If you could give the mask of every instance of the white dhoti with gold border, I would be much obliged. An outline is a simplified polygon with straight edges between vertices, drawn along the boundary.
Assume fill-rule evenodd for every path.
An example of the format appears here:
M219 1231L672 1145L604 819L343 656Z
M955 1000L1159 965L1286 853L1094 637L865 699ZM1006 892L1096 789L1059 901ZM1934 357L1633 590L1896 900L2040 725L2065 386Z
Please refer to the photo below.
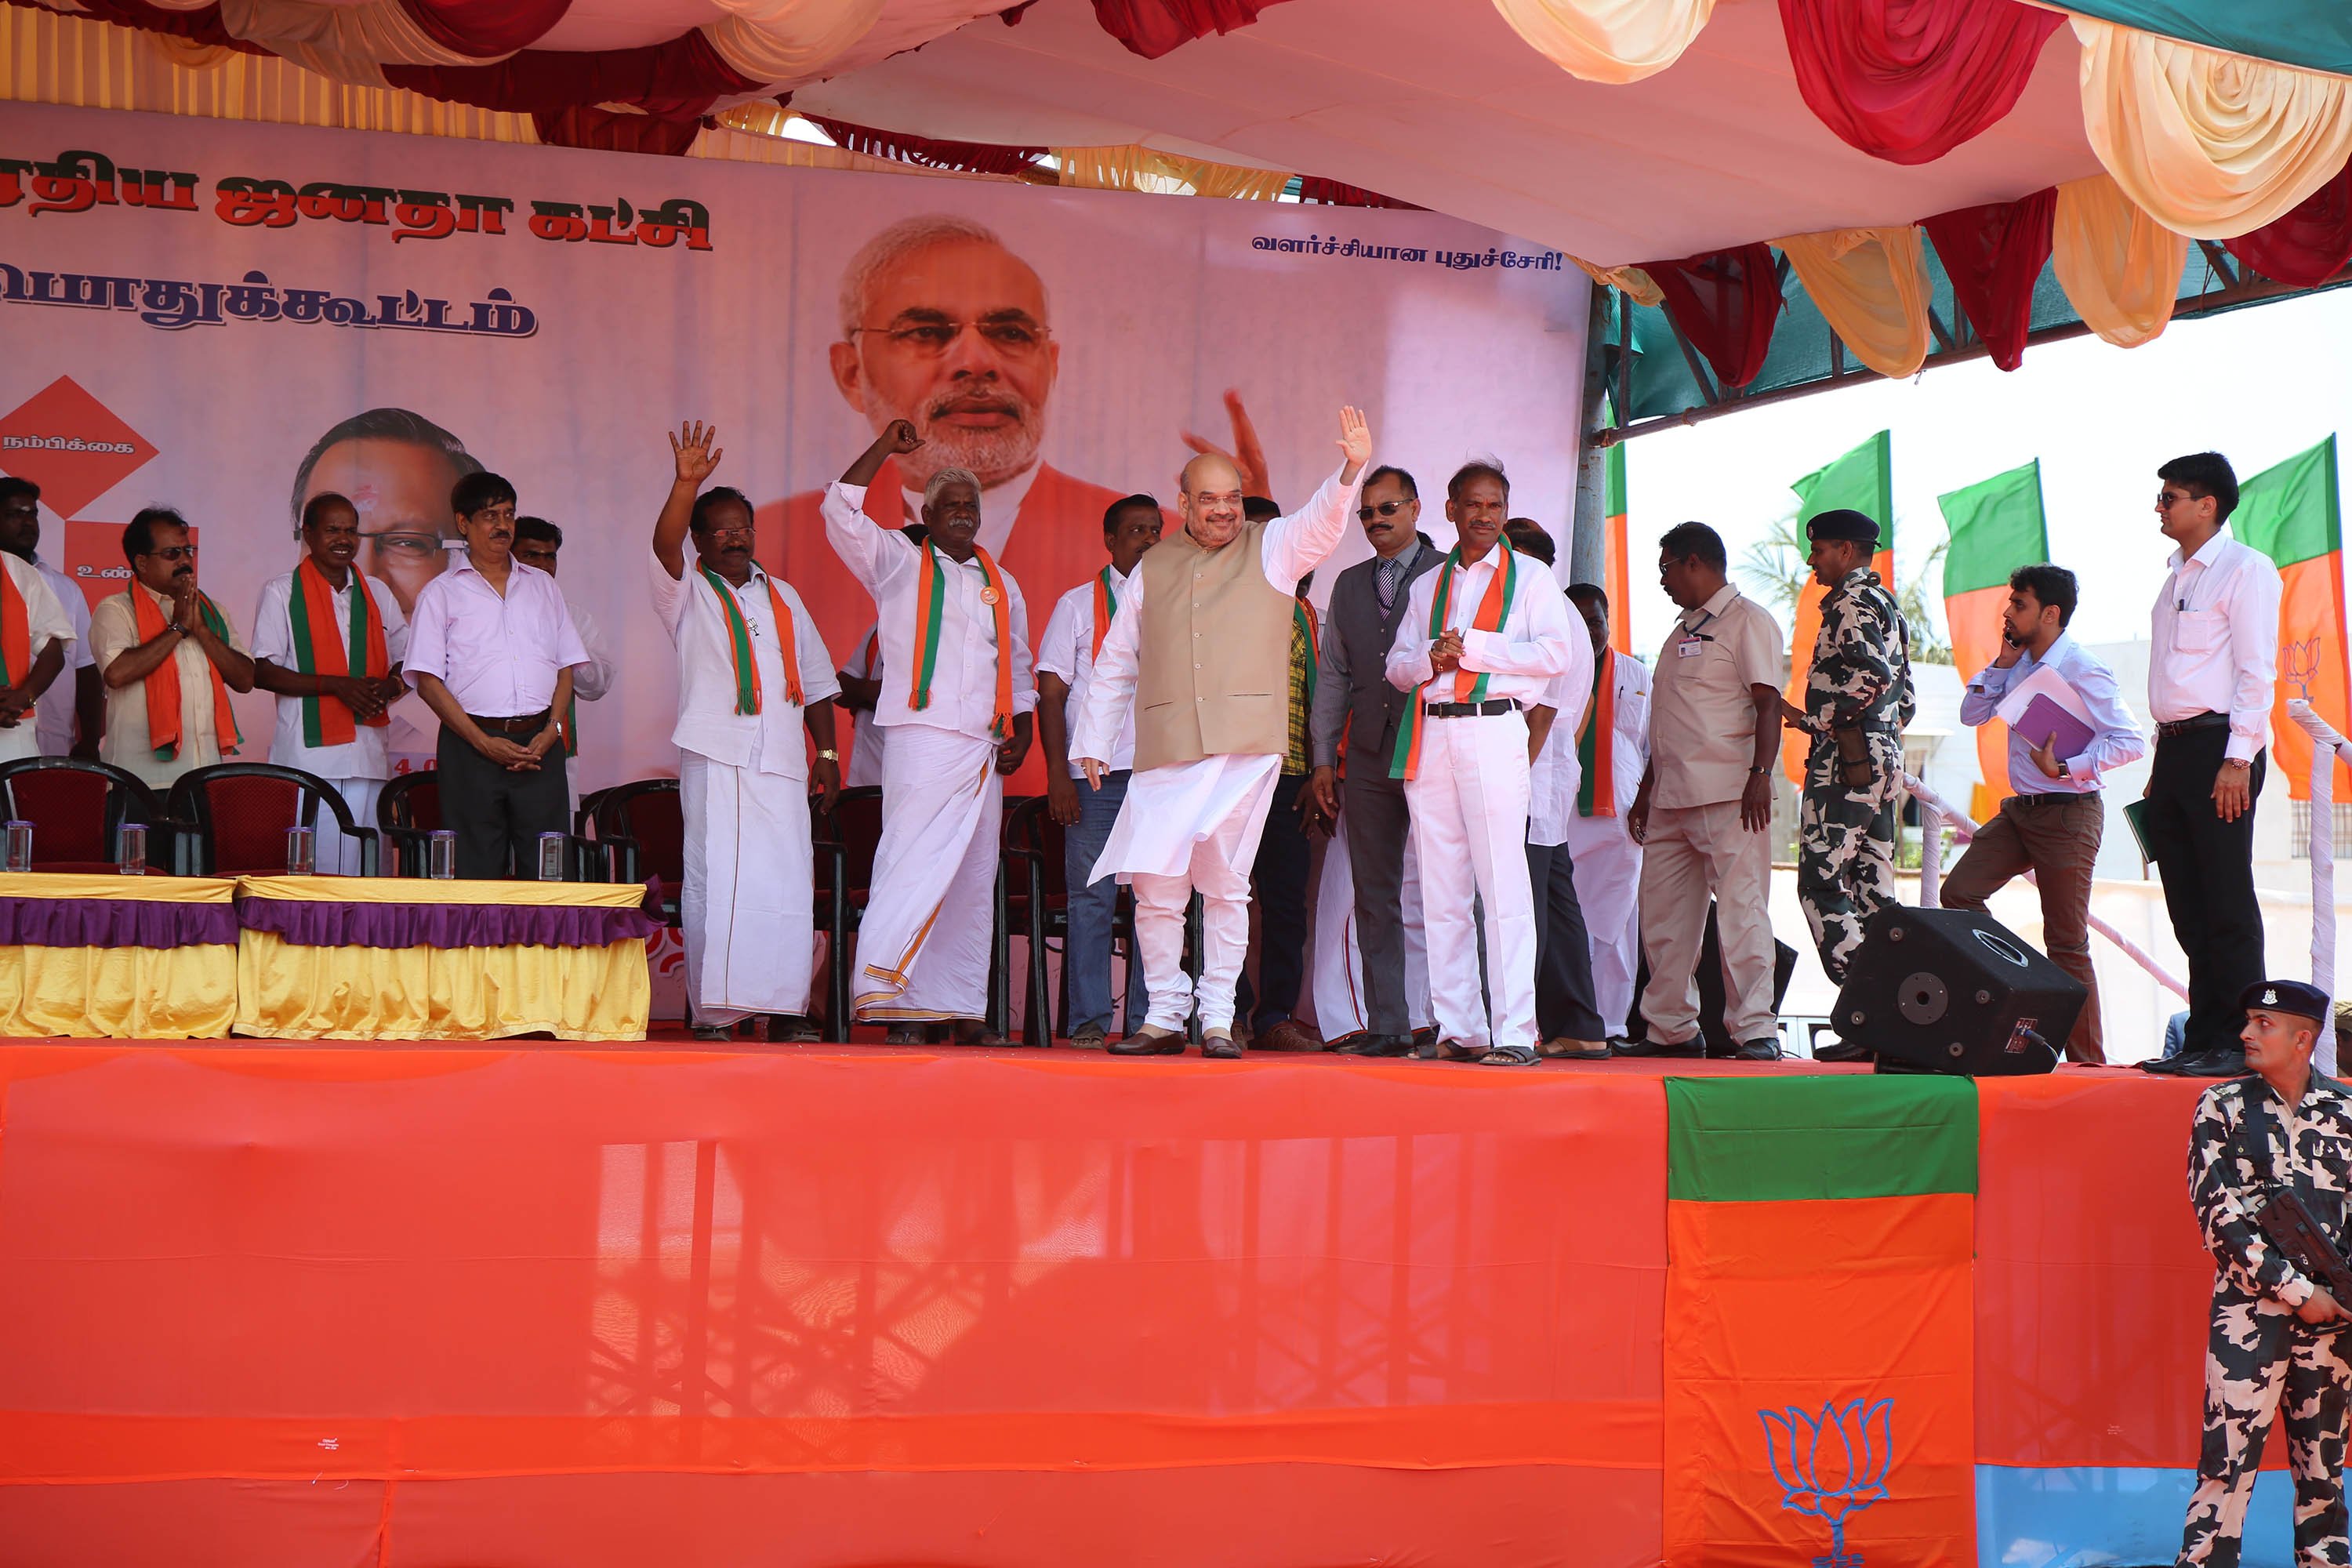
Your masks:
M994 742L927 725L891 725L884 755L884 811L867 906L858 937L855 1010L860 1020L978 1019L985 1016L996 875L1000 853L1003 788Z

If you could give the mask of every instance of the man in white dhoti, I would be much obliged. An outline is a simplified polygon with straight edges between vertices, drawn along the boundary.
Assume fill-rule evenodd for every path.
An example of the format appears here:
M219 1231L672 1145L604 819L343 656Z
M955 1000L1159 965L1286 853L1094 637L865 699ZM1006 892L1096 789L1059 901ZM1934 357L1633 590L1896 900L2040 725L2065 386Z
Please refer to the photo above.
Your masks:
M924 1023L950 1023L958 1044L991 1043L983 1022L1002 828L1003 778L1018 768L1029 747L1036 701L1024 602L1018 587L978 542L981 486L970 471L942 468L927 484L921 515L929 534L921 545L864 515L865 492L884 462L923 445L909 421L893 421L826 492L821 508L833 548L874 599L887 671L875 721L886 730L883 824L860 940L856 1009L859 1019L889 1022L888 1044L918 1043Z
M1603 590L1588 583L1570 585L1567 595L1584 618L1595 653L1595 690L1576 741L1582 771L1574 816L1568 821L1565 845L1571 856L1590 939L1596 1005L1614 1044L1622 1041L1633 1000L1640 956L1638 897L1643 849L1627 830L1626 816L1647 767L1651 673L1641 661L1610 648L1610 606Z
M1350 1055L1375 1054L1348 1047L1364 1037L1371 1024L1358 928L1353 857L1349 846L1349 816L1344 801L1324 856L1317 894L1312 982L1317 1026L1331 1049ZM1408 835L1402 852L1402 996L1408 1028L1415 1034L1433 1026L1417 860Z
M1135 763L1127 796L1093 878L1118 873L1132 884L1150 1004L1145 1026L1109 1047L1117 1054L1179 1054L1184 1024L1197 1004L1207 1056L1239 1058L1232 1029L1235 984L1247 946L1250 874L1289 737L1288 663L1297 584L1341 542L1372 447L1362 414L1349 406L1339 416L1342 466L1297 514L1254 523L1245 521L1244 486L1233 461L1214 452L1194 458L1180 477L1180 531L1144 555L1100 649L1070 749L1090 784L1099 788L1131 703L1136 729ZM1204 951L1198 993L1181 965L1185 912L1195 889L1205 901Z
M1543 703L1575 649L1565 599L1548 568L1519 557L1500 540L1507 514L1507 480L1495 462L1473 461L1449 481L1446 510L1459 541L1441 567L1416 579L1386 668L1392 685L1415 694L1396 742L1391 773L1404 779L1423 893L1423 906L1440 1058L1495 1065L1528 1065L1538 1060L1535 974L1538 933L1526 846L1530 796L1531 737L1524 710ZM1482 992L1473 895L1484 900L1488 1003Z
M698 1039L727 1039L748 1016L769 1015L787 1039L815 1037L805 1019L812 978L814 900L810 794L829 806L841 787L835 737L834 666L804 604L791 585L771 577L754 563L754 510L740 492L725 486L697 493L720 459L713 428L692 422L671 438L677 474L654 531L650 575L653 603L678 653L678 717L672 739L680 750L680 785L685 828L682 909L690 1014ZM801 732L804 726L817 751L813 765Z

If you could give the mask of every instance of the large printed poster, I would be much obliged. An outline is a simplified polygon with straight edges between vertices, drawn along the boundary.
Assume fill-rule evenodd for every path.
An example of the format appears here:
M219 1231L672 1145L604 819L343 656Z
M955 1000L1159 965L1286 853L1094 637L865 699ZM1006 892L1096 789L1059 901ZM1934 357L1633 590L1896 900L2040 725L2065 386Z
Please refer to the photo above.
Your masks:
M611 694L581 709L580 788L673 772L674 658L647 598L648 532L673 476L667 432L689 417L716 422L726 458L713 479L755 502L762 562L800 585L836 661L846 665L876 612L825 544L814 501L889 418L914 419L928 445L872 489L868 511L898 523L938 467L968 466L983 479L983 538L1024 591L1034 643L1057 595L1097 569L1105 505L1135 491L1171 504L1190 437L1232 450L1254 429L1272 499L1298 505L1336 461L1336 410L1349 402L1368 410L1379 454L1420 481L1427 531L1444 543L1444 479L1469 456L1499 457L1513 478L1513 508L1563 536L1571 501L1588 283L1560 254L1437 216L1088 192L926 176L815 171L8 104L0 112L0 465L42 486L43 553L98 598L125 587L121 528L142 505L173 505L198 528L204 587L247 629L262 584L298 558L295 517L308 495L338 489L361 510L363 566L410 605L455 542L447 493L460 474L487 467L516 483L522 510L563 528L560 582L618 666ZM430 761L433 720L412 696L392 734L405 766ZM267 695L238 699L250 759L268 742ZM1314 590L1367 547L1353 534Z

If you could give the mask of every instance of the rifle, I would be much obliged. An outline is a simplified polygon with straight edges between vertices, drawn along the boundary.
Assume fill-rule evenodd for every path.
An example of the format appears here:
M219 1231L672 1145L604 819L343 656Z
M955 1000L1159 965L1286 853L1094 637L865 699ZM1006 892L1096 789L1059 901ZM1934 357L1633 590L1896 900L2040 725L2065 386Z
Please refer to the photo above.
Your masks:
M2315 1281L2352 1311L2352 1267L2328 1239L2313 1215L2292 1188L2277 1188L2251 1215L2277 1249L2307 1278Z

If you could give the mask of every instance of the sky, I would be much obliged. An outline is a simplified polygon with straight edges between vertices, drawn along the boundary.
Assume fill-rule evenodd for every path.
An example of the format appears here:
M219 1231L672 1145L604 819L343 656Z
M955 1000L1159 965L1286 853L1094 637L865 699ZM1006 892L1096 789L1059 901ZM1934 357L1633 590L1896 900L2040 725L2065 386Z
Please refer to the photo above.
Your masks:
M2072 628L2083 642L2144 639L2171 546L2155 528L2156 467L2175 455L2212 448L2225 454L2242 480L2352 425L2352 290L2338 290L2173 324L2155 342L2126 351L2089 337L2028 348L2020 371L2003 374L1987 359L1927 372L1906 383L1875 381L1635 438L1626 446L1635 648L1648 654L1664 638L1673 609L1654 583L1655 540L1685 518L1708 522L1724 536L1733 563L1794 504L1788 485L1883 428L1892 432L1897 571L1906 580L1945 532L1937 497L2040 458L2052 557L2082 578L2082 601ZM1940 575L1928 595L1940 610Z

